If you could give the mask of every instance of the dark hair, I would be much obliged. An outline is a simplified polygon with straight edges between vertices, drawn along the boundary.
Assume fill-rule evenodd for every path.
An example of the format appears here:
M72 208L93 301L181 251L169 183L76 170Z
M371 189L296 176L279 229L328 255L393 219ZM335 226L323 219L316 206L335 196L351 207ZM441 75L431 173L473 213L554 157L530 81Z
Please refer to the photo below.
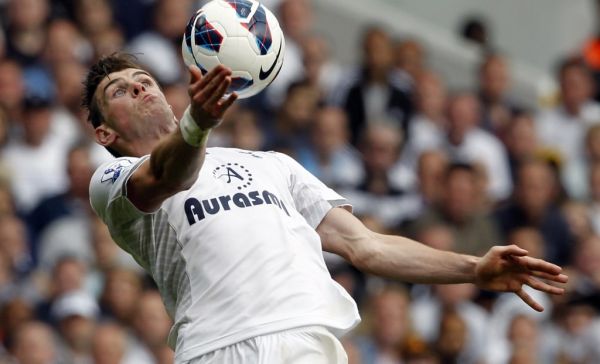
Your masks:
M104 117L98 103L98 101L95 97L95 93L98 86L109 74L131 68L141 69L146 70L137 62L137 58L134 55L125 53L115 53L100 58L96 63L92 65L83 83L84 87L82 102L82 106L88 110L88 120L95 129L104 122ZM109 147L105 147L114 157L121 157L120 153Z
M585 73L587 76L592 77L592 71L585 62L584 59L579 56L572 56L562 59L558 64L556 73L560 79L567 70L574 69L578 69Z
M475 176L476 174L476 169L474 165L468 162L462 161L458 161L460 162L453 162L447 166L447 167L444 173L445 175L445 180L447 181L454 173L461 172L465 172L471 175L471 176Z

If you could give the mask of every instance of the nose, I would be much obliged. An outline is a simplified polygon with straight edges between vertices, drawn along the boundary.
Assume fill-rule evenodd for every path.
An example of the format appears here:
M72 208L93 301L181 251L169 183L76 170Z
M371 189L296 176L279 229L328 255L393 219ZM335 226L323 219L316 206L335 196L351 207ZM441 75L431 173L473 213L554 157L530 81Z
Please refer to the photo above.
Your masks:
M142 83L138 82L134 82L132 85L132 91L134 96L138 96L140 93L141 92L146 91L146 89L144 85Z

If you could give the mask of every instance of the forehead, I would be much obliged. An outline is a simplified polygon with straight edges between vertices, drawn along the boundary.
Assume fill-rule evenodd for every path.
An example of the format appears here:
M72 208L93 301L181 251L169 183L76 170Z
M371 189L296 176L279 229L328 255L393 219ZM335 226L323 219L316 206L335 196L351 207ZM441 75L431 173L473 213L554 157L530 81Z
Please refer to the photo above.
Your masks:
M98 86L98 88L102 88L108 83L112 80L118 78L132 78L134 73L139 72L137 71L145 72L144 70L136 68L129 68L114 72L113 72L104 77Z

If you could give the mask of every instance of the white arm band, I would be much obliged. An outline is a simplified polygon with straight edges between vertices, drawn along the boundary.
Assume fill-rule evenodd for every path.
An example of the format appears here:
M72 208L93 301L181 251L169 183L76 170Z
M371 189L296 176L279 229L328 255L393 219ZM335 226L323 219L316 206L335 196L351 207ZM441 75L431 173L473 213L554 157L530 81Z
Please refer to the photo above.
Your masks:
M200 145L205 144L211 129L202 129L197 125L192 116L190 112L190 106L188 106L183 115L179 123L179 129L181 130L182 136L186 143L192 146L197 147L202 146Z

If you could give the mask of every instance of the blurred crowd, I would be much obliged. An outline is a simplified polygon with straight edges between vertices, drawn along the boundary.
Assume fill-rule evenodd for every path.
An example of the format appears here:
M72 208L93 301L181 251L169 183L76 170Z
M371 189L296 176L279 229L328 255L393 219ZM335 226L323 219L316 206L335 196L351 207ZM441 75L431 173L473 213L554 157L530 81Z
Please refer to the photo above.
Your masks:
M554 76L559 88L553 104L535 107L521 104L511 93L511 59L495 47L485 23L476 19L466 23L461 35L482 51L479 64L473 71L477 81L471 89L449 90L442 75L428 65L428 50L419 39L396 34L376 25L365 28L355 50L361 62L351 66L332 58L328 36L314 32L314 7L309 0L272 0L264 2L276 13L286 35L285 63L276 81L257 97L239 101L210 139L209 144L255 150L277 150L293 156L308 170L350 200L358 217L374 231L407 235L435 248L480 255L495 244L516 243L533 255L564 266L570 277L566 295L557 298L531 292L547 309L537 314L513 295L478 291L473 285L435 286L409 285L364 275L338 257L324 253L331 274L358 302L364 322L343 340L351 363L473 364L600 363L600 102L600 40L593 39L579 52L558 60ZM173 353L165 344L171 323L152 280L112 240L105 226L94 216L89 205L88 184L95 167L112 157L94 142L93 132L80 105L83 79L90 64L103 55L122 50L136 55L160 82L178 118L188 105L188 73L180 58L181 37L190 15L202 2L187 0L0 0L0 189L0 363L44 364L49 363L99 364L173 363Z

